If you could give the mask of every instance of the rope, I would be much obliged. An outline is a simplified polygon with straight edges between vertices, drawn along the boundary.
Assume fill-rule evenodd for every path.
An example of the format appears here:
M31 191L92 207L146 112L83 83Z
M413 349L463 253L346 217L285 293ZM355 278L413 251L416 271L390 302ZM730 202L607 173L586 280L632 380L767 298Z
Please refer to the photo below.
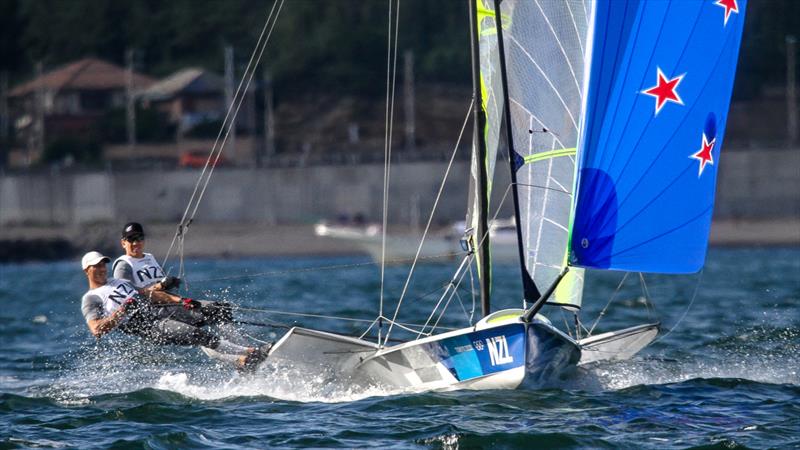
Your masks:
M238 306L234 309L241 311L256 312L267 314L269 314L293 316L337 320L360 323L370 323L375 322L376 319L360 319L337 316L294 312L265 309L255 308L251 308ZM393 322L399 327L406 329L413 332L417 332L418 331L407 327L415 327L420 328L424 325L398 322ZM456 329L454 328L441 327L450 330ZM384 317L383 318L388 320L388 318Z
M591 327L588 331L588 335L591 336L593 331L599 322L601 318L605 315L606 311L609 307L620 291L630 273L631 272L626 272L619 284L607 303L598 316L595 320Z
M453 288L452 293L445 304L435 323L433 325L428 335L431 335L438 326L454 296L456 296L460 302L460 297L458 294L458 289L466 273L466 270L459 279L457 284Z
M395 34L393 40L392 27L392 0L388 2L388 14L386 83L386 97L384 151L384 178L382 202L382 227L380 284L378 324L378 341L379 345L382 332L382 322L384 302L385 284L385 271L386 241L388 222L388 198L390 177L391 145L393 126L394 97L396 74L397 29L399 25L399 0L397 0L397 7L395 11ZM394 44L394 59L391 57Z
M242 78L234 94L234 98L229 106L220 129L193 191L162 264L165 267L176 241L181 240L179 247L181 254L183 253L183 242L185 234L195 215L213 173L215 167L218 162L244 99L244 94L249 88L256 68L260 62L280 13L285 0L279 0L274 3L265 22ZM227 129L220 145L219 145L223 132ZM184 267L181 263L181 275ZM244 83L244 91L241 90Z
M264 309L241 307L240 306L235 308L241 311L258 312L268 314L284 315L293 316L313 318L332 319L352 322L365 323L372 322L372 319L360 319L316 314L306 313L302 313L283 311Z
M470 290L472 303L471 305L471 309L468 315L468 322L472 327L473 323L476 304L476 297L475 282L473 270L473 266L470 264L468 267L470 278Z
M446 286L445 290L442 294L431 312L417 338L424 333L425 330L433 319L434 316L447 295L450 292L452 287L454 292L461 280L467 272L465 268L470 266L473 256L472 252L463 259L452 279ZM431 331L432 332L435 328L435 324ZM455 283L457 279L459 283ZM452 298L452 293L449 297Z
M407 277L392 319L393 323L396 319L398 314L412 277L427 235L440 200L449 174L456 156L465 129L470 117L474 103L474 98L470 103L449 162L445 172L436 197L426 224L426 226L419 244L413 261ZM387 340L391 332L392 325L391 324L386 334Z
M703 276L704 270L701 270L695 287L694 292L689 304L683 314L679 319L668 332L651 342L650 346L651 345L663 339L674 331L678 326L684 319L690 310L697 296L699 289Z
M655 305L652 301L649 292L643 273L640 272L639 274L641 285L645 300L645 304L648 311L648 316L651 320L653 316L658 314L655 309Z
M239 275L191 280L193 284L202 284L212 282L245 279L276 276L295 273L299 273L332 270L346 269L377 265L377 262L371 261L370 262L310 267L254 273L252 274ZM418 258L422 260L451 259L462 254L460 253L447 253L422 257ZM413 260L409 258L400 258L387 261L388 263L397 264L412 262Z

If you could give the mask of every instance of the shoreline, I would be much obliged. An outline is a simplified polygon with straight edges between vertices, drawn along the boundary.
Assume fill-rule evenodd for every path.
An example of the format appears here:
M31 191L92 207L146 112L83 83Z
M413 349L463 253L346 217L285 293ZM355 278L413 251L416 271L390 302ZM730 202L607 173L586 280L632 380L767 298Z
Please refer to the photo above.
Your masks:
M314 225L307 224L293 225L272 225L261 223L221 224L193 224L187 231L184 250L185 257L235 258L242 257L323 256L337 256L367 254L352 243L314 235ZM120 252L118 224L91 224L79 227L33 226L7 226L0 229L0 262L13 262L74 259L89 250L97 250L113 255ZM794 219L750 220L718 220L713 223L710 236L710 245L716 247L755 246L800 246L800 218ZM173 239L177 227L173 224L145 224L148 242L147 249L158 257L165 255ZM409 231L396 227L398 234ZM176 246L171 254L175 256Z

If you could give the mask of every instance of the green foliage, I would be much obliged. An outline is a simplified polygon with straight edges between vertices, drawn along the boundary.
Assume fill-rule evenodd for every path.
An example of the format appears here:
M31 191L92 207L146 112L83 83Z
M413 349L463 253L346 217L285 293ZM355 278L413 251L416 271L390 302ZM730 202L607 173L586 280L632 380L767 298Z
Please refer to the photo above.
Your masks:
M238 75L242 73L275 0L132 0L1 0L0 8L0 69L10 70L15 81L31 76L33 62L41 60L50 68L91 54L122 65L126 48L136 48L138 70L162 77L180 67L199 65L221 73L223 68L223 47L231 44L235 49ZM284 3L262 63L271 73L279 91L333 89L380 95L383 91L387 59L388 2L384 0L289 0ZM469 83L469 31L467 2L462 0L402 0L400 4L399 42L398 56L406 50L414 51L417 77L422 81ZM738 98L758 95L761 85L785 81L785 35L800 34L800 0L751 0L748 5L747 20L740 65L748 69L739 73L736 94Z
M34 62L43 60L46 67L54 67L90 54L123 65L126 48L136 48L138 70L160 76L190 65L199 65L221 73L223 69L223 50L226 45L234 46L238 75L243 71L273 5L272 0L172 0L168 2L149 0L125 2L110 0L3 0L0 4L0 49L4 61L15 61L16 79L30 75ZM384 0L357 1L291 0L284 3L262 63L268 69L279 86L290 89L329 88L378 93L383 93L387 58L388 6ZM457 1L403 0L400 4L399 62L404 50L413 50L417 58L418 77L427 80L469 83L469 44L467 2Z
M800 40L800 2L795 0L750 0L747 6L746 17L739 62L739 66L747 69L738 71L734 93L735 99L749 99L761 94L761 88L765 85L785 83L787 70L786 65L786 36L792 34ZM800 45L796 45L796 51L800 51Z
M102 154L101 147L96 140L89 138L62 137L51 142L46 146L41 159L42 163L62 163L70 159L75 162L89 166L101 164Z

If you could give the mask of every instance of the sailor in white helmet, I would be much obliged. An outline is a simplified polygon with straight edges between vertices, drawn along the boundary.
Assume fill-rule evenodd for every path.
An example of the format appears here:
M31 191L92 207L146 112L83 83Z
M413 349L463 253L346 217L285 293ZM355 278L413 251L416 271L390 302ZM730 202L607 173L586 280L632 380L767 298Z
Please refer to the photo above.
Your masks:
M107 277L107 264L111 259L95 251L90 251L83 256L81 263L89 285L89 290L83 295L81 308L90 332L98 338L116 329L126 333L136 335L156 344L169 344L191 346L201 346L214 350L219 358L234 363L238 369L252 369L267 357L270 345L259 348L241 346L219 336L204 327L182 321L180 316L164 316L164 303L156 299L146 299L129 281Z

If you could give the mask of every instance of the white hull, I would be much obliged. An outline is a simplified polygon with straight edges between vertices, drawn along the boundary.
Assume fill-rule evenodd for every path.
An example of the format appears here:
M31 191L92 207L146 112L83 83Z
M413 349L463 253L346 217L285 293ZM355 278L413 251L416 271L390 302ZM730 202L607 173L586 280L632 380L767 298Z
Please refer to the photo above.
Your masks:
M626 360L651 343L659 333L659 323L646 324L584 338L578 341L582 349L582 353L579 365L608 360Z
M369 255L373 261L380 262L383 250L382 236L380 232L380 227L374 225L368 226L330 225L320 224L315 227L315 234L318 235L352 243L355 247ZM452 260L464 253L459 242L459 238L454 234L428 234L420 254L420 258L437 258L436 260ZM403 234L393 233L386 236L386 261L409 262L415 257L421 238L421 234L409 233ZM515 232L503 231L492 235L492 261L500 264L518 261L519 256Z
M321 375L333 381L346 383L354 387L378 386L403 391L514 389L522 386L532 388L545 386L561 379L577 366L604 360L627 359L653 340L658 331L658 324L648 324L599 335L576 341L551 325L548 320L539 316L529 325L518 320L522 310L504 310L492 314L474 326L383 348L362 339L297 327L293 328L275 344L268 359L272 363L305 374Z
M483 321L475 326L380 349L376 344L359 339L296 327L292 329L276 343L270 354L269 361L296 369L301 373L324 374L356 386L377 386L410 391L470 389L512 389L522 386L540 386L556 380L577 364L580 358L579 344L550 325L546 320L525 324L518 320L489 323ZM514 319L520 317L516 310Z

